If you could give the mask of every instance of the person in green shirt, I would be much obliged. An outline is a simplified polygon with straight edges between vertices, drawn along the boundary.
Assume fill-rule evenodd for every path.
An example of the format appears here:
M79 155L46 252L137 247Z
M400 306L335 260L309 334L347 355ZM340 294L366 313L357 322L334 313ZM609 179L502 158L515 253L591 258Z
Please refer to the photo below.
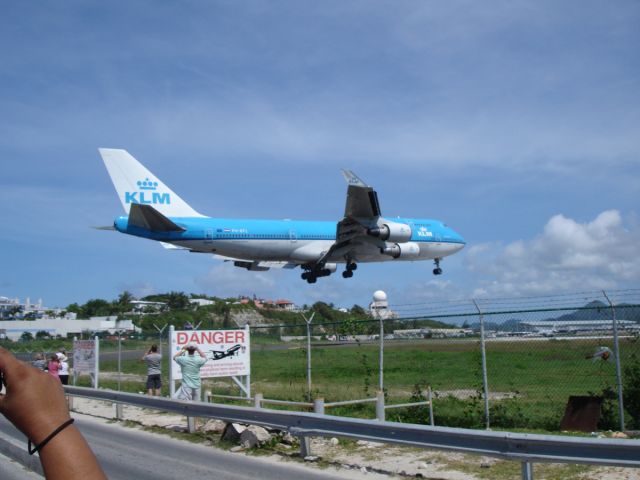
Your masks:
M199 349L197 345L191 343L183 347L173 358L181 367L182 381L181 386L177 394L178 399L193 401L201 401L201 386L200 369L207 361L206 355ZM194 355L197 352L199 356Z

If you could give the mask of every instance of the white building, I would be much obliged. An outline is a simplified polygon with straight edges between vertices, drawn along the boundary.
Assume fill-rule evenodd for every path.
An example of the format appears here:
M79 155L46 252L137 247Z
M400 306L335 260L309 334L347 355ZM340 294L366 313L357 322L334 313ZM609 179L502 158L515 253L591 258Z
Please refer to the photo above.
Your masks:
M383 290L379 290L373 293L373 301L369 305L369 313L372 318L379 319L384 319L382 320L397 318L397 314L389 309L387 295Z
M141 331L129 320L117 320L116 316L110 317L93 317L87 320L73 320L57 318L51 318L31 320L12 320L0 322L0 325L5 332L7 338L14 341L19 340L24 332L29 332L35 337L37 332L43 331L54 337L58 335L66 337L70 334L75 335L79 335L84 332L98 333L99 332L107 332L115 335L118 331L131 332Z

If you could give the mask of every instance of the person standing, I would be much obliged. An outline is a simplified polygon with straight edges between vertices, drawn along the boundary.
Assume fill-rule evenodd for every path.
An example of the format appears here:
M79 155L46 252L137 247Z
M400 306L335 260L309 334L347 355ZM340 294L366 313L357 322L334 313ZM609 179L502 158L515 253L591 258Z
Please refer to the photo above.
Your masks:
M68 385L69 377L69 368L68 359L66 355L66 351L64 349L60 349L60 350L56 355L59 361L59 370L58 375L60 380L63 385Z
M46 361L44 356L42 353L38 353L35 358L36 359L32 361L32 366L44 372L47 368L47 361Z
M181 386L176 397L183 400L196 401L201 401L201 384L200 369L207 361L206 355L194 344L192 343L183 347L180 351L174 355L173 359L180 365L181 369L182 379ZM194 355L197 351L198 356Z
M156 344L153 344L147 352L141 359L141 361L145 361L147 365L147 379L146 386L148 395L159 396L161 395L161 363L162 357L160 353L157 352L158 348Z
M60 361L59 360L56 354L52 354L48 363L48 373L52 376L59 380Z

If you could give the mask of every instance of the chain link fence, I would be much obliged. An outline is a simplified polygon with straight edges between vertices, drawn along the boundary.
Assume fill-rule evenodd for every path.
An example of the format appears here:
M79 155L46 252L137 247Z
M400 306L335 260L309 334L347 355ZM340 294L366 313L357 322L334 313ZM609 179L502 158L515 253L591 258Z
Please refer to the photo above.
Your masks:
M311 324L311 366L307 364L307 332L305 323L252 328L252 389L266 397L298 400L321 397L331 401L373 397L382 388L388 404L425 399L428 386L433 390L433 408L435 425L477 428L517 428L558 430L570 396L595 397L602 400L598 429L615 430L640 427L640 412L637 407L640 382L640 290L620 290L539 297L400 305L393 309L399 316L382 320L366 318ZM429 423L428 409L410 408L393 412L387 419L423 423ZM341 413L349 415L363 414L372 406L364 404Z

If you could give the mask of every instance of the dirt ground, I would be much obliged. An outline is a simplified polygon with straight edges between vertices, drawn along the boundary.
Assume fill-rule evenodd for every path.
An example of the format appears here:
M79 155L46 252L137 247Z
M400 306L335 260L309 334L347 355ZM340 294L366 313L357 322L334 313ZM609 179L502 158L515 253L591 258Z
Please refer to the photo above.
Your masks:
M403 478L422 478L444 480L462 480L487 479L508 480L521 478L521 465L517 462L512 462L486 457L456 453L397 446L372 442L339 440L335 438L313 438L311 444L313 462L321 466L333 465L360 473L371 473L372 478L380 474ZM576 465L533 464L535 479L562 480L640 480L640 469L582 466ZM134 422L144 427L157 427L175 432L182 432L186 430L186 417L175 414L163 413L138 407L125 405L123 409L124 420ZM79 398L73 398L73 410L88 415L110 419L115 417L115 403ZM222 421L210 420L198 428L212 435L220 434L225 425ZM283 460L291 456L295 451L282 453Z

